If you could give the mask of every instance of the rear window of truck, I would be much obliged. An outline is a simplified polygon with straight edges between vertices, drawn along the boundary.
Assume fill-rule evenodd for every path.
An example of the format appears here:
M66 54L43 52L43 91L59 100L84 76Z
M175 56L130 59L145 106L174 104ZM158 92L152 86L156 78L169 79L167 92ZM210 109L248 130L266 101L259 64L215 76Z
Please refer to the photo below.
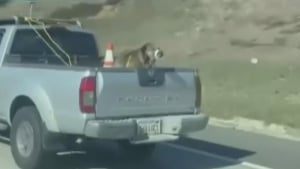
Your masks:
M96 62L100 60L96 41L92 34L78 31L73 31L63 28L48 28L46 32L42 29L37 29L38 33L31 29L20 29L16 31L15 35L10 51L10 57L20 57L19 62L28 63L36 63L59 64L65 64L58 58L57 53L67 64L69 60L67 56L69 56L73 64L85 66L90 66L96 63L99 67L99 63ZM43 39L47 41L48 45L43 40ZM63 49L64 51L59 50ZM50 40L49 35L51 38Z

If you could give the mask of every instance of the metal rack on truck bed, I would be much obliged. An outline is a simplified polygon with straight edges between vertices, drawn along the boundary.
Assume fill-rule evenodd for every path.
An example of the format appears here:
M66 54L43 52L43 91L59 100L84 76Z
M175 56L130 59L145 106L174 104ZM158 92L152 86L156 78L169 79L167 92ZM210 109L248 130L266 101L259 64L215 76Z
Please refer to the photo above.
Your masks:
M82 27L82 23L79 20L75 19L65 19L47 18L30 17L22 16L12 16L14 17L6 18L0 18L0 25L27 25L28 23L28 21L33 20L32 25L39 25L39 23L42 23L46 25L51 25L55 26L63 25L67 26L68 25L76 25L80 27Z

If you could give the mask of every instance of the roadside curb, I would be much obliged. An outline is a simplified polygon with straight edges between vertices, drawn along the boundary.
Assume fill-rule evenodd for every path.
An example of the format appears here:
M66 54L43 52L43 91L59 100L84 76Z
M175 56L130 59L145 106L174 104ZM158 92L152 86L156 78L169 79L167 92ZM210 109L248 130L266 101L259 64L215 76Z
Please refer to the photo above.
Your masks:
M226 128L230 128L243 131L266 135L279 138L291 140L296 141L300 141L300 130L295 129L288 127L282 125L274 124L273 123L269 125L266 124L262 121L249 119L241 117L236 117L232 119L228 120L216 118L214 117L210 117L209 124L209 125L213 126Z

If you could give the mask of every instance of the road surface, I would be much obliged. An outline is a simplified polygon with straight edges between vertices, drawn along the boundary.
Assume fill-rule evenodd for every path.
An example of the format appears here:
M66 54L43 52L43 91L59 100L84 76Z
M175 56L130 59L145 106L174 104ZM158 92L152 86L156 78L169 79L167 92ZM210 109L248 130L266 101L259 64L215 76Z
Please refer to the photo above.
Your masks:
M92 153L94 154L84 155L80 154L72 155L68 155L62 156L57 159L57 163L52 165L51 168L60 169L212 169L216 168L221 169L256 169L258 168L248 167L244 164L240 164L235 161L225 159L209 154L196 150L189 149L179 145L169 144L162 144L158 146L156 151L154 152L153 159L145 162L138 163L132 159L127 159L117 156L117 154L114 146L110 145L101 146L96 149L99 150ZM1 168L6 169L18 169L13 160L10 153L9 149L8 142L0 143L0 162Z
M151 160L144 162L137 162L132 159L119 157L115 145L104 143L100 145L92 154L87 155L77 154L60 156L50 169L62 169L298 169L300 165L299 159L300 151L300 143L254 134L214 127L209 127L205 132L193 133L187 138L171 144L160 144L155 151ZM0 143L0 169L18 169L15 164L11 156L9 149L9 141L2 139Z
M264 135L257 134L229 129L209 126L205 131L200 132L189 135L189 139L182 141L183 145L196 149L200 149L208 152L233 159L245 161L269 167L275 169L300 169L300 142L283 139L276 138Z

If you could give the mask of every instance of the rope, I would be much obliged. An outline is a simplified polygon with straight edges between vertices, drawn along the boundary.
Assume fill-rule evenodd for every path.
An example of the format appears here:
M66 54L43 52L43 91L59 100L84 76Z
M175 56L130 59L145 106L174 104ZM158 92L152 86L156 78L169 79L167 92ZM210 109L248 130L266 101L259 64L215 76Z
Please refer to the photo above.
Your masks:
M31 18L25 17L25 21L27 21L30 26L35 32L39 37L39 38L43 40L43 41L51 50L64 64L68 66L72 66L71 58L68 54L68 53L63 50L60 46L60 45L55 42L50 35L46 28L45 24L43 22L35 21ZM47 41L37 30L32 24L32 22L38 23L39 24L43 26L43 29L45 33L52 43L62 52L67 56L69 63L69 64L64 60L62 56L57 53L56 51Z
M45 33L52 43L62 52L66 55L69 61L69 64L72 65L71 58L69 54L64 50L60 47L60 45L55 42L47 30L45 24L43 22L35 21L33 22L35 22L42 25L43 27L43 29Z

